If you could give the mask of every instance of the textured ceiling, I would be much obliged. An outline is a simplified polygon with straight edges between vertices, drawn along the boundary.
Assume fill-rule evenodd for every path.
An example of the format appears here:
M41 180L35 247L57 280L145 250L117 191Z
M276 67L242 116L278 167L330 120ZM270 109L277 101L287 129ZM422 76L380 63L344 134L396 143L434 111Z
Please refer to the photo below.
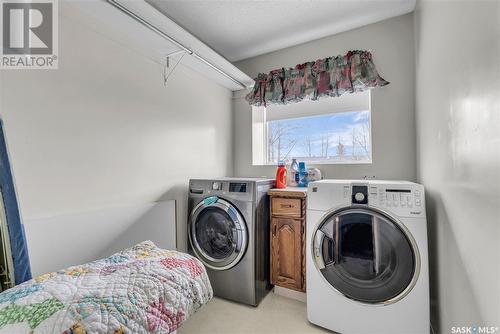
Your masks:
M211 0L145 0L158 10L175 21L231 61L235 61L259 55L352 29L413 11L416 0L271 0L264 1L238 0L231 1Z

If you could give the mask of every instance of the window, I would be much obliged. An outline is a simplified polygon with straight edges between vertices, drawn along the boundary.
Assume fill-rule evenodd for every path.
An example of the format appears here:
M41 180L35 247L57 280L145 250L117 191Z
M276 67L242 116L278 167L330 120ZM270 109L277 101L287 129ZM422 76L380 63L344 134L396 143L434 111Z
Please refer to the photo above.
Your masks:
M253 107L253 165L277 164L279 160L289 160L293 158L311 163L327 164L344 163L371 163L372 156L370 110L370 92L353 93L334 98L324 98L317 101L303 101L295 104L264 107Z

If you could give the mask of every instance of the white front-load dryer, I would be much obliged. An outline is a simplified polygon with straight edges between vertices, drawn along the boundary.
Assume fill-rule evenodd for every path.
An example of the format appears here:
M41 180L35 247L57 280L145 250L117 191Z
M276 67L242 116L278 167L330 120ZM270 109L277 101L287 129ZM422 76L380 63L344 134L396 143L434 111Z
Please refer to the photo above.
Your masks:
M324 180L309 184L308 194L306 247L307 303L307 314L310 322L339 333L354 333L358 334L373 333L387 334L392 333L430 333L427 228L425 210L424 189L422 185L409 182L368 180Z

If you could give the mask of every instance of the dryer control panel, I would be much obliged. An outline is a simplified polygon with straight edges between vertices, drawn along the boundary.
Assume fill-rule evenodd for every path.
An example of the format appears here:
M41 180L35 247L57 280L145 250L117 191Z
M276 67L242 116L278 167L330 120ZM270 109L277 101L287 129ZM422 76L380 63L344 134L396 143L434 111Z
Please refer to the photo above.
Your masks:
M308 210L319 210L324 211L333 210L354 205L365 205L378 208L390 214L401 217L425 218L425 200L424 187L419 184L410 182L402 181L366 180L324 180L310 183L307 198Z
M371 185L369 187L369 204L378 207L382 208L395 214L400 216L417 217L425 216L425 201L423 189L421 189L412 185L407 187L393 187L390 185L383 186Z

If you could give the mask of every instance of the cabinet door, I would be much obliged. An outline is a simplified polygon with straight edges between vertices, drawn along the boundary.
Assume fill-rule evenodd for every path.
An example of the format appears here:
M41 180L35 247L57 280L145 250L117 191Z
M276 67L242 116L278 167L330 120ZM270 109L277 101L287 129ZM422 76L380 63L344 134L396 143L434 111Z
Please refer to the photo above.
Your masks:
M273 218L271 222L271 282L276 285L300 291L303 291L303 264L302 225L302 221L288 218Z

